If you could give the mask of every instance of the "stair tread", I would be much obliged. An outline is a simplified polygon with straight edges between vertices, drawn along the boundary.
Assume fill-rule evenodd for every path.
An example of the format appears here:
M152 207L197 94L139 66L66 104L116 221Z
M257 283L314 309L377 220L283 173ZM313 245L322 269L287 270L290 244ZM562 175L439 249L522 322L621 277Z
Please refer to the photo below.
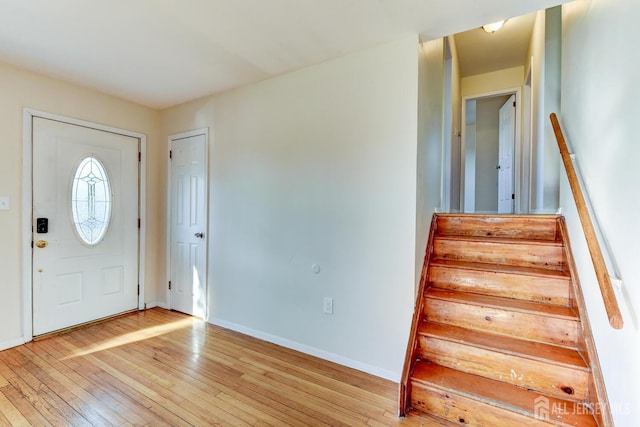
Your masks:
M437 235L433 237L437 240L449 240L471 242L475 242L491 244L516 244L514 245L551 246L560 247L564 244L560 241L554 240L532 239L524 239L504 237L469 236L463 235Z
M469 270L486 271L511 274L534 276L560 278L569 280L570 276L567 272L560 270L526 266L520 266L503 264L485 263L438 258L433 258L430 262L430 266L438 266L450 268L457 268Z
M558 346L498 335L476 331L456 326L430 322L424 322L420 325L418 333L440 339L459 343L521 357L551 363L585 371L590 369L576 350Z
M534 313L552 317L570 320L578 320L577 316L571 308L564 306L524 300L457 291L441 289L432 286L425 294L426 298L431 298L468 304L495 308L521 312Z
M513 385L448 368L424 361L420 361L416 365L411 376L411 381L420 384L437 388L494 406L499 407L531 417L535 416L536 403L542 398L546 399L544 402L549 409L551 420L565 425L588 426L597 426L594 417L586 413L586 409L582 405L575 409L578 404L549 396Z

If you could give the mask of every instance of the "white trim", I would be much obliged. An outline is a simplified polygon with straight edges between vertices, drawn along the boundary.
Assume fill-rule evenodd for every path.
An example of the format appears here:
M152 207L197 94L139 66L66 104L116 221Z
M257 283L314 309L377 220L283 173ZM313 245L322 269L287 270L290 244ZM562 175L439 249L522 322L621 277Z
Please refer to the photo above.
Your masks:
M141 157L139 164L139 191L138 195L139 199L139 209L138 214L140 219L139 238L139 247L138 278L140 289L140 294L138 300L138 307L140 311L146 309L146 273L146 222L147 218L146 207L146 195L147 181L146 177L147 165L147 144L146 135L142 134L136 134L140 141L139 150Z
M31 340L32 339L26 340L22 337L18 338L16 338L2 342L0 342L0 351L15 347L22 345Z
M530 213L534 215L555 215L559 214L559 213L558 209L551 208L547 208L545 209L532 209Z
M32 254L33 248L31 247L33 239L32 226L33 209L32 194L32 127L33 117L36 113L25 108L23 111L23 170L22 199L22 229L23 295L23 341L27 342L31 341L33 337L32 276L33 272L32 261Z
M515 95L516 101L516 129L514 157L514 189L515 193L514 208L514 213L521 213L520 207L521 187L524 184L521 182L522 132L522 108L521 104L522 100L522 87L516 87L512 88L502 89L478 94L463 96L461 106L462 110L461 125L462 138L461 139L460 195L460 210L463 212L475 212L475 206L470 211L465 205L465 169L466 133L466 102L469 100L475 100L505 95Z
M22 209L23 275L23 338L20 344L31 341L33 337L33 327L32 318L33 314L32 295L32 212L32 199L33 169L32 165L33 147L33 116L117 134L139 139L139 148L142 158L139 164L139 201L138 214L141 220L141 226L139 230L138 275L138 281L140 288L140 294L138 298L138 309L143 310L145 306L146 236L146 135L140 133L69 117L28 108L23 108L23 176Z
M205 181L204 185L205 201L205 216L206 220L205 229L205 271L203 275L205 279L205 314L204 319L206 320L209 315L209 305L208 296L209 286L208 282L209 246L210 239L209 226L209 141L209 129L208 127L182 132L175 134L169 135L167 139L167 150L166 154L167 164L167 180L166 184L167 198L167 211L166 234L168 243L166 246L166 272L167 282L171 277L171 193L171 159L169 155L173 141L200 135L204 135L205 139ZM166 304L160 305L164 308L171 309L171 295L167 283L165 286Z
M290 349L294 350L332 362L398 383L401 375L400 372L391 371L357 361L346 357L280 337L237 324L216 318L211 318L207 321L214 325L247 335L256 338Z
M146 309L150 309L158 307L161 308L168 310L169 310L169 307L167 303L166 302L162 302L156 301L155 302L151 302L147 303Z

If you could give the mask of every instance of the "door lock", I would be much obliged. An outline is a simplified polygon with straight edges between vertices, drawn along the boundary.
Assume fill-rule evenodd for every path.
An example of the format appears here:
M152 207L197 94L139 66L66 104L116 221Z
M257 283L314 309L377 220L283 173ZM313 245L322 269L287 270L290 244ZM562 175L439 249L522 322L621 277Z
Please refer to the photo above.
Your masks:
M40 234L48 233L48 218L37 218L36 221L36 231L39 235Z

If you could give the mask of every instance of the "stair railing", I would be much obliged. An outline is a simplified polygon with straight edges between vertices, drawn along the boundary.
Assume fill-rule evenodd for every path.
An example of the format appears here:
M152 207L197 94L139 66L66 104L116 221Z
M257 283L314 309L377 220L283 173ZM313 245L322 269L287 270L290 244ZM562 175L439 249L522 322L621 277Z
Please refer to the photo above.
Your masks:
M565 168L572 193L576 203L578 213L586 239L591 258L594 266L596 275L604 302L606 312L611 326L616 329L621 329L624 323L607 267L588 208L575 168L556 114L552 113L550 117L562 159Z

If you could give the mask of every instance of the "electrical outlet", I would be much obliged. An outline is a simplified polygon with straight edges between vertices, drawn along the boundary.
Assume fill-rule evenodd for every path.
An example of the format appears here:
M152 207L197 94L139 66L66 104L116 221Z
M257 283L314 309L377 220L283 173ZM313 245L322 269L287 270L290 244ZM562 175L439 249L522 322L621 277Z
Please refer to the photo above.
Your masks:
M333 314L333 298L325 297L324 300L323 312L326 314Z
M1 196L0 199L0 210L9 210L10 208L10 198L7 196Z

